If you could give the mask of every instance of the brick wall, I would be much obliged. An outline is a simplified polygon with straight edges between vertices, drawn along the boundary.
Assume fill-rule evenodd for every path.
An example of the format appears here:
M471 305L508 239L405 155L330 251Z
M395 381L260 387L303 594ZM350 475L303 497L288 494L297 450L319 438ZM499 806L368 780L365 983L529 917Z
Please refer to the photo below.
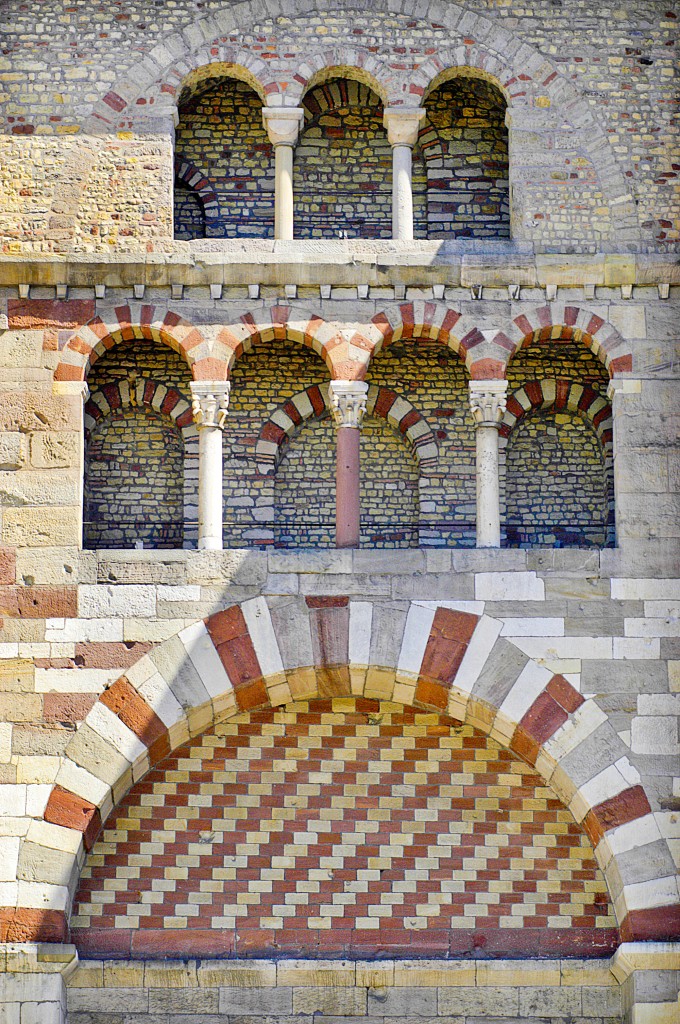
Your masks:
M488 738L453 720L373 700L347 699L310 701L236 717L177 750L131 790L94 846L82 874L72 925L73 935L83 954L177 955L191 934L196 954L359 956L381 952L398 956L454 956L482 948L489 954L555 955L604 953L616 945L617 934L606 888L588 840L536 773Z
M187 197L187 187L175 187L175 238L210 237L273 237L274 211L274 174L273 151L262 123L262 100L246 83L229 78L205 81L199 90L181 105L175 145L176 156L193 164L208 178L217 198L219 211L218 216L199 219L195 201ZM198 221L199 233L195 232Z
M508 143L505 122L505 102L499 90L486 81L469 78L455 78L433 91L426 100L427 115L419 134L419 146L425 158L427 169L427 238L462 237L509 237Z
M505 498L505 525L508 546L605 546L613 543L613 477L601 443L592 425L580 412L552 406L532 411L514 427L506 442L501 436L501 449L506 455L501 467L501 491ZM552 380L569 381L587 388L606 399L608 378L601 364L584 345L565 339L546 342L532 341L519 351L508 367L508 396L532 380Z
M388 346L372 363L367 378L370 383L394 389L410 401L425 417L435 436L439 454L436 464L421 483L420 504L420 527L421 541L457 547L474 545L475 494L475 446L474 425L469 409L467 377L464 365L458 356L438 343L424 340L408 340Z
M334 66L363 64L377 53L384 64L385 85L397 96L424 88L417 74L436 54L452 67L469 61L480 69L489 59L480 40L511 63L499 72L516 106L533 111L530 123L516 121L512 156L514 232L548 250L595 251L612 228L608 241L664 251L677 242L673 102L667 83L672 76L674 16L646 5L627 9L616 22L621 34L611 31L606 18L584 5L566 13L549 3L527 10L511 5L490 12L486 4L472 4L467 25L461 12L450 27L437 22L437 9L388 13L376 9L360 26L340 11L306 10L302 17L260 18L238 11L239 23L217 28L226 13L218 4L204 4L199 18L188 0L180 0L171 17L163 18L163 32L171 34L161 46L155 8L143 3L130 15L107 14L86 3L65 12L47 5L44 22L29 19L18 3L5 27L7 46L3 76L12 108L0 121L7 203L0 225L8 251L36 248L108 251L119 240L143 249L171 235L172 113L185 73L216 59L228 65L235 57L257 72L263 89L290 90L314 40L336 49ZM99 145L88 132L105 124L107 141ZM625 204L626 222L617 235L621 210L615 199ZM123 209L114 215L110 209L124 195ZM350 31L361 52L346 46ZM204 37L198 23L213 17ZM69 45L77 36L80 48Z
M130 548L138 542L154 548L182 547L184 520L183 481L185 452L180 430L169 420L149 409L144 408L115 413L105 419L89 439L84 504L84 538L87 547Z
M184 542L191 543L196 536L197 470L197 440L190 411L189 372L184 360L166 345L138 339L132 342L121 342L95 362L88 379L91 396L85 411L92 421L86 444L84 495L84 542L87 547L134 547L136 542L159 548L182 547Z
M347 79L337 79L312 89L304 98L305 123L294 158L295 236L301 238L346 236L351 237L391 238L392 231L392 154L382 122L383 108L378 96L366 85Z
M556 413L552 410L529 415L513 432L506 453L506 533L508 546L605 546L607 540L608 482L605 474L601 446L591 426L573 414Z

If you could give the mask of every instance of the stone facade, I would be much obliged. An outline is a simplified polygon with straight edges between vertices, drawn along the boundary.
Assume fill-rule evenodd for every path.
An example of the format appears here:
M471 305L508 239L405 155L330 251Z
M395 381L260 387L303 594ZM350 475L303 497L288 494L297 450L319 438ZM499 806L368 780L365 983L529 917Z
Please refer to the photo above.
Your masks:
M347 0L175 3L32 5L9 0L0 16L0 778L0 1013L9 1024L314 1024L524 1021L669 1024L677 1019L680 918L679 550L677 172L670 81L676 16L651 1L595 11L592 4L379 1L370 9Z

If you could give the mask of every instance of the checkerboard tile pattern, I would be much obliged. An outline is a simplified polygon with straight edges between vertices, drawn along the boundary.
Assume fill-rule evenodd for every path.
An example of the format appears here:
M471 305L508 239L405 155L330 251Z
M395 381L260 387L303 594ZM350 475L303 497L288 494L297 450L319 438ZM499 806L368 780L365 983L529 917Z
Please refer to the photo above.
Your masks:
M220 952L343 955L404 954L435 955L480 950L499 954L605 951L616 946L617 935L605 883L585 835L535 772L490 739L451 718L374 700L340 698L305 702L239 715L173 752L132 789L93 848L83 872L72 924L74 939L84 952L175 952L191 948L191 932L205 954L211 933Z

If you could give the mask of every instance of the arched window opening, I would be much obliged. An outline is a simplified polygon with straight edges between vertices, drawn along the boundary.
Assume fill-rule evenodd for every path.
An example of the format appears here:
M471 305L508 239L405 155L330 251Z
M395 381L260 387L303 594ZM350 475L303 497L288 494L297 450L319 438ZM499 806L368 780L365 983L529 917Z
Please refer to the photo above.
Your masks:
M325 400L320 393L328 388L322 377L327 371L320 357L299 342L286 338L257 344L235 362L231 375L231 388L228 425L224 439L224 547L268 547L279 541L279 523L276 517L277 499L274 463L263 466L258 449L259 438L274 448L281 444L281 423L286 421L286 409L290 411L297 425L304 417L290 407L290 401L302 389L307 389L317 410L322 412ZM333 481L333 509L335 497L334 445L332 436L317 451L318 461L305 478L301 468L296 478L307 495L300 498L303 514L318 489L320 504L326 480ZM333 536L334 513L323 512L322 518ZM314 542L323 543L323 537L314 535ZM273 416L280 410L285 416Z
M311 89L304 98L305 121L294 156L295 232L297 238L341 237L392 238L392 152L383 123L383 105L378 95L365 84L345 78L335 78Z
M371 364L367 378L369 384L395 390L422 413L432 431L438 450L437 463L421 473L419 488L419 542L420 546L474 547L476 541L475 524L475 429L469 409L467 373L459 356L440 342L422 338L395 340L381 351Z
M197 532L198 439L191 412L188 367L178 355L163 344L139 339L115 345L95 362L88 380L90 395L85 407L84 547L124 548L179 548L195 544Z
M383 420L368 415L362 423L360 456L361 474L361 547L390 549L416 547L419 543L419 466L412 454L408 452L403 438Z
M530 412L515 428L510 436L506 453L506 525L507 547L551 546L556 547L605 547L608 540L607 526L609 503L607 472L601 446L593 427L577 414L569 411L559 412L554 408Z
M567 335L551 337L558 329L551 329L545 339L534 335L516 354L508 366L508 400L500 431L500 473L502 522L507 546L603 547L615 544L615 526L611 405L607 399L608 373L596 357L584 346Z
M168 418L149 408L143 407L117 411L108 416L92 432L87 447L87 469L84 493L84 537L86 548L181 548L183 543L183 480L184 446L180 429Z
M230 78L205 78L179 102L179 124L176 131L175 237L185 239L212 237L273 238L274 218L274 172L273 151L262 122L262 100L246 82ZM216 199L214 205L200 201L205 198L206 184ZM193 172L186 173L185 167L193 168ZM203 214L200 218L197 200Z
M283 548L308 547L333 547L335 543L335 427L325 408L320 418L306 422L285 447L274 477L274 516L275 546Z
M176 180L174 190L174 218L175 230L174 237L179 240L190 240L206 237L206 219L203 206L197 193L192 189Z
M432 89L425 102L426 115L419 133L419 146L424 156L427 178L427 236L432 239L461 238L510 238L508 133L505 124L505 101L499 89L483 79L457 76Z

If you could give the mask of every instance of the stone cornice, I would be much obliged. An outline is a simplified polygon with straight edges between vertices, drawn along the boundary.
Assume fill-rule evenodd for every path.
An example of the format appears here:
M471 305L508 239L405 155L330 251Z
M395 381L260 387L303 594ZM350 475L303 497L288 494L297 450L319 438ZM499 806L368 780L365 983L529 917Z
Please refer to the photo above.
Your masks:
M680 265L673 254L533 254L507 243L476 245L430 241L403 242L366 240L280 241L225 241L202 243L166 242L163 252L146 253L117 251L109 254L25 254L0 257L0 287L39 286L76 288L145 286L154 287L226 285L315 285L391 287L396 284L471 288L576 288L680 285Z

